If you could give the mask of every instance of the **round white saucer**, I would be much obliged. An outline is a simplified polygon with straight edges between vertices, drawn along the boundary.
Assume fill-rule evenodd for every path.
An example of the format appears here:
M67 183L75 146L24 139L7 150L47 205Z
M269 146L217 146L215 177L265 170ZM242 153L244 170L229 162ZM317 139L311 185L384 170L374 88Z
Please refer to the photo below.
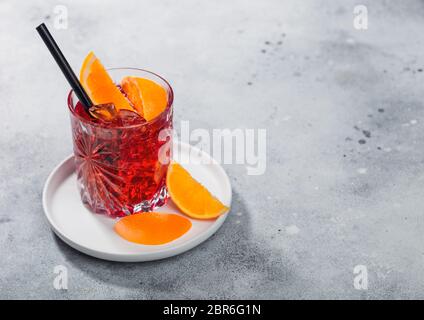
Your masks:
M191 219L192 227L188 232L181 237L167 244L154 246L131 243L123 239L114 232L113 227L117 220L101 215L92 213L82 204L77 187L73 156L70 156L57 166L48 177L43 190L43 206L46 217L54 232L65 242L72 247L86 254L105 260L128 262L135 262L157 260L173 256L189 250L203 242L218 230L227 217L227 213L214 220L201 220ZM174 158L184 166L196 180L200 182L229 208L231 204L231 186L228 176L220 165L208 155L196 148L182 142L174 142ZM171 199L168 204L154 211L163 212L170 212L181 214L174 204ZM210 161L205 163L205 159Z

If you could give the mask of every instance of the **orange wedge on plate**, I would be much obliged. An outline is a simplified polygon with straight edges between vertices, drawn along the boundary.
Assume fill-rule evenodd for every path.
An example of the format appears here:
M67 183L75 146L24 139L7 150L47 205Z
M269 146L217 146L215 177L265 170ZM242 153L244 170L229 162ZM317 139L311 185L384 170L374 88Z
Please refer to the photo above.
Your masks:
M122 78L121 83L121 87L136 110L147 122L155 118L165 110L168 102L167 91L161 86L155 82L149 79L130 76Z
M114 227L115 231L123 238L131 242L146 245L161 245L172 241L180 237L187 232L191 228L192 224L190 220L186 218L176 214L152 212L145 212L124 217L117 222Z
M202 185L191 176L188 171L184 169L181 165L173 161L168 168L166 184L172 200L182 212L193 218L200 219L213 219L223 214L230 209L215 197Z
M98 58L94 54L92 51L86 57L80 71L80 82L95 105L113 103L118 111L124 109L134 111L129 102L113 81Z

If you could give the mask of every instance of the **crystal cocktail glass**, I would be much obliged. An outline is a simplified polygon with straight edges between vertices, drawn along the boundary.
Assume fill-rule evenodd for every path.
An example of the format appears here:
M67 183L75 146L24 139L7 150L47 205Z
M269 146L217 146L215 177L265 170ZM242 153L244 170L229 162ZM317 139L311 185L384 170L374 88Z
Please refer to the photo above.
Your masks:
M122 77L130 75L151 80L162 86L167 91L167 106L161 114L152 120L134 124L130 120L118 125L108 122L96 121L87 114L73 92L69 92L68 105L70 112L72 133L77 179L77 183L83 203L93 212L118 217L142 211L149 211L166 203L168 196L165 183L167 170L172 155L173 99L173 90L166 80L155 74L145 70L130 68L116 68L107 70L116 84Z

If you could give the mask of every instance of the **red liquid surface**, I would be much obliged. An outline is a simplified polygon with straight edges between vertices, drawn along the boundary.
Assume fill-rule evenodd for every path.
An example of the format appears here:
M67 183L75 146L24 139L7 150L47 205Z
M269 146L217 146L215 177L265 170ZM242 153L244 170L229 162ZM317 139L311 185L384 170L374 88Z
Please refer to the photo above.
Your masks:
M90 117L79 102L75 106L75 115L71 113L71 118L76 168L81 196L83 201L92 211L113 216L122 216L141 211L147 211L164 204L167 198L165 180L171 154L172 140L171 132L172 126L172 106L155 119L147 123L144 119L129 111L124 111L119 118L112 121L105 121Z

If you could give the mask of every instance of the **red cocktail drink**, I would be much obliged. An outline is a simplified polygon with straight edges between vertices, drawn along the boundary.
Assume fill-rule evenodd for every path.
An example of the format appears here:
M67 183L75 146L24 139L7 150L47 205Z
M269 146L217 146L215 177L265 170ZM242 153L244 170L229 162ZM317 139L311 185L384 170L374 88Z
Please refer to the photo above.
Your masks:
M135 113L128 110L120 110L112 121L106 121L90 116L71 91L68 98L68 105L70 110L77 179L82 200L93 212L105 214L115 217L126 215L141 211L148 211L164 204L168 197L165 183L167 170L170 160L172 148L172 136L173 94L172 89L164 79L150 72L136 69L112 69L107 71L113 79L118 79L115 83L119 83L119 79L130 74L142 78L150 79L164 88L167 93L167 105L164 111L153 120L147 121Z

